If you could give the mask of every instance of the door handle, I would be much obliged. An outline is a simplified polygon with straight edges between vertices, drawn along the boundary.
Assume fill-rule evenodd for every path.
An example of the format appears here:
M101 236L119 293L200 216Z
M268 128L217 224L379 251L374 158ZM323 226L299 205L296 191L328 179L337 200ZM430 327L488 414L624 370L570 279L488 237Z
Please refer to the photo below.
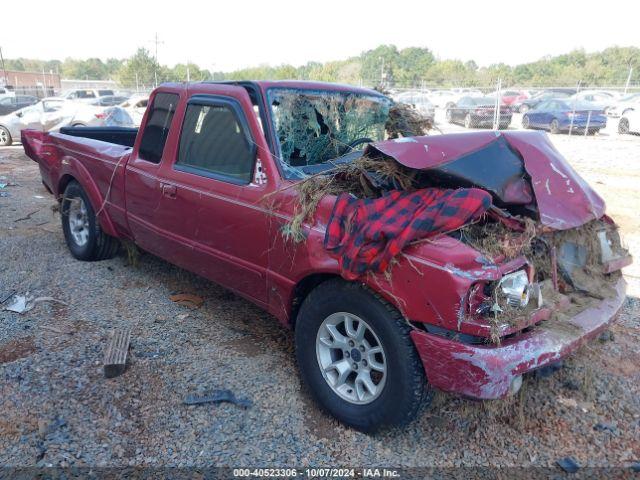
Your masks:
M161 187L163 196L173 199L176 198L177 187L175 185L163 183L162 182Z

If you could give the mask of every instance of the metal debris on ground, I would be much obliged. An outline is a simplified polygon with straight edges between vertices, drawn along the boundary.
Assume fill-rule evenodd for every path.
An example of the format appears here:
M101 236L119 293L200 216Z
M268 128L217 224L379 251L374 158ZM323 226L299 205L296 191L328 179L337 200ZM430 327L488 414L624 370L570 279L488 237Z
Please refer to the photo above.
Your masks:
M171 301L180 305L188 307L193 309L198 308L202 306L204 302L204 298L192 294L185 293L181 294L174 294L169 297Z
M27 293L23 295L14 295L9 302L4 308L5 310L21 314L25 313L33 309L38 303L45 302L53 302L66 305L66 303L53 297L47 296L34 298Z
M558 403L566 407L572 408L576 408L578 407L578 403L575 399L571 398L562 397L558 397L557 400Z
M608 431L614 434L617 430L617 422L613 421L615 422L599 422L593 426L595 431Z
M187 405L195 405L209 403L219 403L226 402L235 404L245 408L249 408L254 404L250 399L245 397L241 398L236 397L234 393L230 390L214 390L209 393L201 395L191 394L185 398L183 403Z
M29 303L31 300L25 295L14 295L9 301L9 302L4 308L5 310L21 314L29 310L34 307L29 307Z
M131 329L119 329L112 331L105 351L104 362L104 374L106 378L112 378L121 375L125 370L128 351L130 344Z
M580 467L580 466L573 457L566 457L561 459L557 460L557 465L564 471L568 473L576 473Z

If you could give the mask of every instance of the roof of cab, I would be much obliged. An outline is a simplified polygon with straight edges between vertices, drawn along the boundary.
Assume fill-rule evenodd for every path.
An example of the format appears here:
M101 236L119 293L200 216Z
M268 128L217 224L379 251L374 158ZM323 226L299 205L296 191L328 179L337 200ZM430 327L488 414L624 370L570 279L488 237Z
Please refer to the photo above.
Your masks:
M173 82L167 83L163 83L160 87L168 87L173 89L177 89L196 86L217 85L233 85L252 84L258 86L263 93L270 88L285 88L315 90L321 90L351 92L367 95L384 96L383 94L375 90L350 85L326 82L322 82L295 80L281 80L277 81L265 80L256 81L248 80L246 81L223 81L185 82L177 83Z

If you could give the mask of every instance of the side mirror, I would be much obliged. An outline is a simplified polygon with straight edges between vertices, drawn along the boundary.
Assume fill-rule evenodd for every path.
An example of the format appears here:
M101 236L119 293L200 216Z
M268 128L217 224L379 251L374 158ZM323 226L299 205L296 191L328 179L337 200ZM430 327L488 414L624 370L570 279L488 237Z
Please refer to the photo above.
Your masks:
M18 111L17 113L16 111L16 115L17 117L21 117L23 116L23 112L22 111Z

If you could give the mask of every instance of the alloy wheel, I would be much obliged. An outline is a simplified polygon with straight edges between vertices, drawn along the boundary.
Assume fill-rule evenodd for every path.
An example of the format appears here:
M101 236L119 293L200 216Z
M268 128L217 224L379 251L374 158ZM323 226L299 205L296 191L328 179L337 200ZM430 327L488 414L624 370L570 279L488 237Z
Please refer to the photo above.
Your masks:
M74 198L69 201L68 217L69 229L74 241L78 246L82 247L88 242L89 234L89 218L85 202L79 197Z
M338 396L352 404L363 405L373 402L383 391L387 376L387 361L383 346L375 332L367 322L355 315L345 312L338 312L327 317L321 324L316 337L316 353L318 364L325 380L329 386Z

